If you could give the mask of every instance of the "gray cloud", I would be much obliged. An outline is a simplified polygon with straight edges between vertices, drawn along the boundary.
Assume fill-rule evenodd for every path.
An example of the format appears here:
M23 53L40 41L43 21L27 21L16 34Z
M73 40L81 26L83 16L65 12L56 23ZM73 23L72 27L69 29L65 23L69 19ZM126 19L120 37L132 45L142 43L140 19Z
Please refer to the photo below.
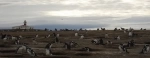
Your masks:
M9 5L11 3L0 3L0 7L1 6Z
M147 17L142 17L138 16L140 17L133 17L122 20L118 20L119 22L124 23L146 23L150 22L150 17L146 16Z

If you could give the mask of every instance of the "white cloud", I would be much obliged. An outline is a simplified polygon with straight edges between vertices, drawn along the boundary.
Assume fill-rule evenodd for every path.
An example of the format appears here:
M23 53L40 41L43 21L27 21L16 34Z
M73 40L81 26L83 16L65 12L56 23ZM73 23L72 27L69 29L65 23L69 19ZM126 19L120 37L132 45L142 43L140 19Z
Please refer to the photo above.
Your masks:
M150 16L149 12L150 14L150 11L148 10L110 10L112 11L106 10L61 10L59 11L45 11L44 14L48 16L58 16L73 17L78 17L93 16L104 16L119 17L127 17L125 18L136 16Z
M85 0L87 1L83 0L0 0L1 3L10 3L16 5L43 5L50 5L54 4L59 6L60 5L76 5L80 6L78 7L73 10L61 10L60 8L60 11L45 11L45 14L51 16L60 16L75 17L90 16L106 16L121 17L125 17L140 16L149 16L150 11L149 11L150 9L148 8L150 5L150 1L148 0ZM85 8L87 10L82 10ZM39 6L39 10L40 12L40 8Z
M0 24L9 25L16 25L22 23L23 20L27 20L32 21L32 22L37 20L41 20L43 22L35 23L30 23L32 24L41 24L39 23L46 24L50 24L52 21L53 23L54 24L77 24L85 22L87 23L85 24L94 24L103 23L110 24L110 20L114 22L114 25L113 24L109 27L113 26L117 25L118 26L115 21L118 20L124 20L133 17L141 17L139 16L145 17L149 17L150 15L150 0L0 0L0 6L4 6L2 7L0 7L0 14L1 22L8 22L6 23L2 23ZM71 19L61 21L55 19L61 19L61 17L69 18ZM79 18L80 22L78 23L77 22L75 18ZM102 20L102 19L105 19L109 21L98 22ZM89 19L84 17L91 17L94 19ZM111 17L109 18L102 18L104 17ZM51 18L53 17L59 17L57 18ZM83 21L86 20L88 21ZM11 19L11 23L10 21ZM43 18L40 18L41 17ZM98 20L95 20L96 19ZM67 22L69 23L66 23Z

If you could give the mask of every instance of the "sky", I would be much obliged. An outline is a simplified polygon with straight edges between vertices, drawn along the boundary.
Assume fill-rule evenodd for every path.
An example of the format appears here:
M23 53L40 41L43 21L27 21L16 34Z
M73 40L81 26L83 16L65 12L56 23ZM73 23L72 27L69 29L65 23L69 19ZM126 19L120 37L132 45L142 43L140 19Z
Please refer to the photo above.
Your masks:
M30 26L34 26L36 28L47 28L51 29L58 28L64 28L75 29L82 28L91 29L104 27L107 29L118 27L131 28L129 27L138 28L149 28L150 22L150 0L0 0L0 28L10 28L14 26L17 26L22 25L24 20L26 20L28 25Z

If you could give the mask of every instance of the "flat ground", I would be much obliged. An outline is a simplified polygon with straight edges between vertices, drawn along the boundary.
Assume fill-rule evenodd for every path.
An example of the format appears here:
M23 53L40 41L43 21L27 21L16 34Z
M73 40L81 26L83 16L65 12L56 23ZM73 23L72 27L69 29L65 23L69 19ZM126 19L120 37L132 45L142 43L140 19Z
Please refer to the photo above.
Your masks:
M59 41L60 39L60 43L54 43L54 45L52 47L53 56L44 56L45 50L44 48L46 44L51 42L55 39L53 37L47 38L45 38L43 37L49 34L51 34L55 31L49 31L49 32L44 31L24 32L0 32L0 33L9 34L15 36L23 35L23 39L20 40L21 43L27 43L29 47L30 47L36 52L38 56L34 58L142 58L148 58L150 57L150 53L149 52L146 54L139 54L139 53L142 49L144 45L145 44L149 44L150 42L150 30L145 31L137 30L133 31L139 35L137 36L132 38L128 37L128 33L123 33L123 31L116 31L108 30L106 31L86 31L58 31L54 33L60 33ZM0 58L28 58L30 57L29 55L25 53L26 54L15 54L15 51L16 49L19 45L12 44L15 42L11 40L6 41L8 42L2 42L4 41L0 40ZM118 48L118 44L122 43L126 43L132 39L134 39L136 45L133 47L128 48L129 54L121 53L120 52ZM96 39L98 37L104 37L105 33L108 33L110 37L105 39L103 39L105 44L108 39L114 43L111 45L95 45L91 43L92 38L93 39ZM74 41L78 43L79 45L79 46L70 50L66 50L63 46L64 45L63 42L68 42L70 41ZM39 38L37 38L38 45L34 45L32 42L33 37L34 38L36 34L39 34ZM78 32L80 34L84 34L85 36L85 38L84 39L80 39L79 40L80 36L76 37L74 36L75 32ZM88 47L92 48L92 51L89 52L81 51L82 50L80 49L84 47ZM121 38L121 40L114 40L114 36L115 37L119 35ZM33 58L35 57L32 57Z

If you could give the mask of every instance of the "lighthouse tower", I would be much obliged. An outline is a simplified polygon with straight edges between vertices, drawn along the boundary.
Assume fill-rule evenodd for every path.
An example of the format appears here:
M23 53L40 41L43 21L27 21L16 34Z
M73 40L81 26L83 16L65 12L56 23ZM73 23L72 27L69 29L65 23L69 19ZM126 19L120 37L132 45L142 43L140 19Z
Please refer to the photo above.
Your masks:
M28 21L24 20L24 26L27 26L27 22Z

